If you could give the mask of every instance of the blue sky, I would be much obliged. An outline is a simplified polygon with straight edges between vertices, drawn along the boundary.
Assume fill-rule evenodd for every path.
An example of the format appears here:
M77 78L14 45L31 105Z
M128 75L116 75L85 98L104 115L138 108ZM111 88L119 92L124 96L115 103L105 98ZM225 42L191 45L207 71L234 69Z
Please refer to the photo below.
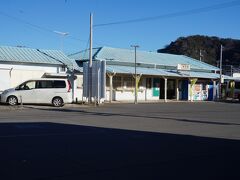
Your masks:
M0 45L15 46L19 45L33 48L56 49L63 49L65 53L69 54L86 48L89 36L89 15L92 11L94 15L94 24L98 24L157 16L209 6L232 1L233 0L202 0L200 1L186 0L108 0L0 0L0 23L1 21ZM134 23L97 27L94 28L94 47L104 46L108 46L124 48L130 48L130 44L138 44L142 50L155 51L174 41L181 36L196 35L196 34L222 37L240 39L239 28L240 30L240 2L235 6L194 14L169 18L165 18L149 21ZM64 38L52 31L68 32L70 34Z

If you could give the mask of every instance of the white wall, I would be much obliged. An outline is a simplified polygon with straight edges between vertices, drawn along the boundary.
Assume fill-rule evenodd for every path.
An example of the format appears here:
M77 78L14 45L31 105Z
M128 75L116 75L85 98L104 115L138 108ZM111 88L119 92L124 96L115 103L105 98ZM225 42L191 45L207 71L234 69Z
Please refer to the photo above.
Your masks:
M21 70L36 70L43 71L51 73L57 73L58 71L58 67L52 67L47 65L45 66L27 65L20 65L4 64L0 64L0 68L12 69L10 68Z
M133 91L119 91L113 90L113 101L134 101L135 97L134 89ZM159 100L159 97L154 97L152 92L154 90L150 89L145 90L147 89L143 90L139 92L138 93L138 100L143 101ZM106 92L106 99L104 100L109 101L109 96L110 92L108 89Z
M77 99L77 103L78 102L83 100L82 94L83 96L83 75L76 75L77 79L74 80L74 88L73 86L74 90L74 98L73 96L74 100L72 101L76 102Z
M159 97L155 96L153 96L153 88L149 89L147 89L147 100L159 100Z
M4 64L0 64L0 94L3 90L15 87L21 83L29 79L42 77L44 73L57 73L58 71L58 67L44 66L40 66L24 65L20 65Z
M0 69L0 92L6 89L6 87L10 87L10 83L11 85L10 80L10 72L9 74L10 70L6 69Z

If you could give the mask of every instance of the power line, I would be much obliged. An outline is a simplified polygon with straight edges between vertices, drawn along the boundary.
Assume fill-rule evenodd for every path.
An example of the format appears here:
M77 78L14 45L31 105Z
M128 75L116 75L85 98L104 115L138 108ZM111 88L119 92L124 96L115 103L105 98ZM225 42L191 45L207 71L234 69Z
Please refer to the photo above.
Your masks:
M89 48L90 38L90 34L88 40L88 41L86 45L85 51L83 57L85 57L87 52L87 50L89 50L88 46Z
M235 1L227 2L223 3L209 6L183 11L172 13L156 16L154 16L142 18L133 19L120 21L106 23L98 24L94 25L94 27L112 26L113 25L127 24L141 22L157 20L162 19L171 18L196 14L213 11L216 10L228 8L240 5L240 1L238 0L233 0Z
M56 34L56 31L54 30L52 30L48 28L34 24L19 18L15 17L4 12L0 11L0 15L1 15L14 20L26 25L35 29L36 29L46 32L53 34ZM88 47L89 44L89 37L88 40L83 40L74 36L73 37L70 33L68 36L68 39L72 39L71 40L83 42L87 44Z
M52 32L50 33L54 32L50 29L36 25L31 23L24 20L10 15L5 13L5 12L0 11L0 15L7 17L14 20L22 23L27 25L38 29L46 32Z
M42 31L54 34L56 34L55 30L52 30L48 28L34 24L19 18L15 17L4 12L0 11L0 15L4 16L8 18L12 19L21 23L29 26ZM83 40L78 38L71 35L69 35L68 39L75 40L75 41L79 41L86 42L86 40Z

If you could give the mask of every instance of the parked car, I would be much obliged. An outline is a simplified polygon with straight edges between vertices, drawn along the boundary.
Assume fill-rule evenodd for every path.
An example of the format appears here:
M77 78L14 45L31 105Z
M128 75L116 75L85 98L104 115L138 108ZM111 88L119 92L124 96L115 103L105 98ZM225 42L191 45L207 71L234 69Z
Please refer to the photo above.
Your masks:
M35 79L26 81L14 88L3 91L1 95L1 102L3 103L7 103L11 105L16 105L20 103L35 104L33 103L40 104L51 104L56 107L60 107L64 105L66 103L71 103L71 86L70 82L66 79L50 79L42 78L40 79Z

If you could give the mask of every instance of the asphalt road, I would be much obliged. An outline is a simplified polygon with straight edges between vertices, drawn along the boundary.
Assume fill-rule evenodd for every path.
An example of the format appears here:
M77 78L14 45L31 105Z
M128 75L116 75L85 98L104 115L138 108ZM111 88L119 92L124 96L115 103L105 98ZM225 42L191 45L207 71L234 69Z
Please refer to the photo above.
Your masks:
M212 179L240 179L239 167L240 159L240 103L217 103L211 102L205 103L173 103L137 104L108 104L98 107L91 107L71 105L61 108L55 108L47 106L30 106L18 107L0 106L0 179L6 180L13 179L63 180L80 179Z

